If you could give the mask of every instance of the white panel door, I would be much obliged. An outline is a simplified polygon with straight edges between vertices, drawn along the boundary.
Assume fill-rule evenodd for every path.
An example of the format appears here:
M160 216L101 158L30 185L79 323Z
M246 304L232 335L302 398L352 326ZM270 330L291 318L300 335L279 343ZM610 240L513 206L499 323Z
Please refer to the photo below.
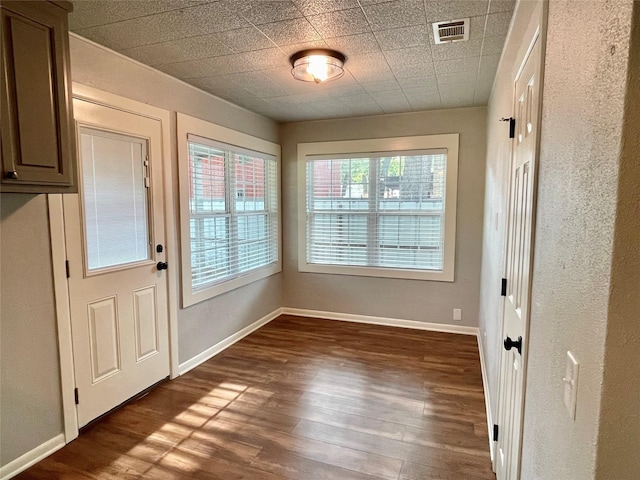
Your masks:
M526 350L530 301L530 289L533 233L534 229L535 182L540 83L540 41L537 39L515 83L515 114L516 128L511 169L506 266L507 293L504 305L502 335L504 346L501 357L498 421L499 430L497 447L496 472L498 480L519 480L526 358Z
M169 375L169 358L167 292L167 276L160 263L165 261L162 173L161 125L159 121L76 98L74 103L79 151L79 194L64 195L65 228L69 266L69 287L75 374L79 403L77 407L78 422L81 427Z

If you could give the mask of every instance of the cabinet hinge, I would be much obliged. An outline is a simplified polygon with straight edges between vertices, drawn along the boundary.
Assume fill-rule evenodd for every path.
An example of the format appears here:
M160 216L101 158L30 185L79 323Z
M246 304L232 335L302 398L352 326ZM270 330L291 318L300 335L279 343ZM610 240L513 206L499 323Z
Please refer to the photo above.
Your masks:
M506 278L502 278L501 281L501 296L506 296L507 294L507 280Z
M75 404L78 405L79 403L79 393L78 388L75 388L74 391Z
M65 263L66 273L66 277L69 278L70 278L70 265L68 260L66 260Z
M497 424L494 424L493 427L493 434L492 438L494 442L497 442L498 440L498 436L499 428Z

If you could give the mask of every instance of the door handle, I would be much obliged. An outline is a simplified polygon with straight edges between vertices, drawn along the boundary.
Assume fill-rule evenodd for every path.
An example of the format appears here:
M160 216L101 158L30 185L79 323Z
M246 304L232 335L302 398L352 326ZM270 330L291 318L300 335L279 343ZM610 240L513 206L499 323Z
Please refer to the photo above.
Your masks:
M513 341L509 336L507 336L504 341L504 346L505 350L510 351L510 350L515 347L520 355L522 352L522 336L519 336L517 340Z
M157 265L157 270L159 271L163 270L167 270L168 268L168 263L166 262L158 262Z

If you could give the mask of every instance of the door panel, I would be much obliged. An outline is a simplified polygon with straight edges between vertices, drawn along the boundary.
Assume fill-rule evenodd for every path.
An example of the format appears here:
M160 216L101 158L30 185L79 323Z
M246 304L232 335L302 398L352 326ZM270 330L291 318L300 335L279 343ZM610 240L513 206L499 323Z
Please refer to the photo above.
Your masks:
M540 84L540 42L536 41L515 83L515 103L516 137L514 141L511 167L506 262L507 293L504 303L502 331L505 347L502 351L501 358L498 416L499 433L496 472L498 480L516 480L520 478L520 459L525 382L532 257L532 241L534 221L533 207L535 203L535 167ZM509 344L507 339L520 343L520 348Z
M115 297L109 298L88 304L88 311L90 351L92 370L92 383L96 383L113 374L117 373L120 369L120 355L117 310Z
M164 245L164 224L161 143L161 126L158 120L77 99L74 104L80 150L79 195L65 195L63 201L70 277L69 286L76 385L79 393L78 424L82 426L169 375L167 288L166 273L157 270L156 263L164 260L165 250L158 254L155 245Z
M158 352L158 343L157 332L158 330L156 308L156 286L154 285L133 292L134 302L134 317L136 341L136 359L138 362L151 355Z

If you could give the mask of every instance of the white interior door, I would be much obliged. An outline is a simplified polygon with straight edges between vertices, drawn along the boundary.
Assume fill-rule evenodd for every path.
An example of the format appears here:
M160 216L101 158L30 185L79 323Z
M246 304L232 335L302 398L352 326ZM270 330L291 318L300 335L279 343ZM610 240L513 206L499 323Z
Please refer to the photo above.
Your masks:
M525 378L526 354L530 300L530 288L534 219L537 137L540 84L540 41L536 40L515 83L515 114L516 128L511 166L506 267L507 293L504 305L502 335L504 342L501 359L498 423L499 427L496 472L498 480L515 480L519 478Z
M63 196L69 279L69 290L75 374L79 402L77 406L78 424L82 426L169 375L170 368L169 357L167 297L167 275L158 262L165 262L162 175L161 121L75 98L74 103L79 151L79 194Z

